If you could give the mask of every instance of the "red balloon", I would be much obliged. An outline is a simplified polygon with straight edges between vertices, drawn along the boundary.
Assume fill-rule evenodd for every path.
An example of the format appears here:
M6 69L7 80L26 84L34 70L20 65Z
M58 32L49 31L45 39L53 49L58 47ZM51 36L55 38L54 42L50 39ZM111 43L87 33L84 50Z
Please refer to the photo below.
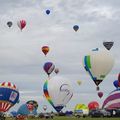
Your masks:
M26 24L26 21L25 20L21 20L17 22L18 27L22 30L24 27L25 29Z
M95 101L93 101L89 103L88 106L89 110L92 110L100 108L99 107L99 103Z
M100 98L102 98L103 94L103 92L98 92L99 99Z

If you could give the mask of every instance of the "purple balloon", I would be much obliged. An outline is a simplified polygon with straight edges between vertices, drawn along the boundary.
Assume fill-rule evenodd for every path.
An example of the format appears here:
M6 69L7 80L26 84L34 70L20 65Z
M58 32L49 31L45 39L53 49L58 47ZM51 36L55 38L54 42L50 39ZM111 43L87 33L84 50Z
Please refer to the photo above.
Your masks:
M46 62L43 67L44 71L48 74L48 76L52 73L55 68L55 65L51 62Z

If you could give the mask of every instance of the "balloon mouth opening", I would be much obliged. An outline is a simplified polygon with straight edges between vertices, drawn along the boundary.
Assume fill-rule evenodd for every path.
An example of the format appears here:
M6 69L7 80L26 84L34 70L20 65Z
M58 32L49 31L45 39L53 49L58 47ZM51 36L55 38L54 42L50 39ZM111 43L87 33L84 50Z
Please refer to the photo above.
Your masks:
M62 110L64 106L58 106L54 107L55 109L58 113Z

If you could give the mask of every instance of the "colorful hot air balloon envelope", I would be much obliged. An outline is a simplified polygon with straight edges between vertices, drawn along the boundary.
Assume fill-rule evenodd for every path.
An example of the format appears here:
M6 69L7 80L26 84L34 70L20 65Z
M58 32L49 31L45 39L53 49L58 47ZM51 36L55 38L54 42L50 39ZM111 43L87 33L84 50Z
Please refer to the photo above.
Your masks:
M44 71L46 72L48 76L52 73L55 68L55 65L51 62L46 62L43 67Z
M21 20L17 22L18 27L22 30L21 31L25 28L26 24L26 21L25 20Z
M30 112L31 114L34 109L34 105L29 103L28 105L27 103L27 107Z
M73 92L70 84L68 80L65 78L60 77L56 76L49 80L46 80L43 87L43 91L45 96L48 101L53 107L57 112L60 112L70 100L72 98L73 94Z
M59 73L59 69L57 68L56 67L54 71L57 75Z
M112 47L114 43L115 42L110 41L112 42L103 42L104 47L108 50L110 50Z
M50 14L50 10L46 10L46 14L49 15Z
M8 20L7 25L9 28L12 27L12 23L13 24L10 20L9 22Z
M111 92L108 96L104 101L102 107L102 108L114 110L116 109L120 109L120 88L118 89L117 89Z
M118 76L118 80L120 83L120 72Z
M42 53L43 51L44 55L48 55L47 54L49 51L49 47L47 46L43 46L42 49Z
M79 28L79 26L78 25L74 25L73 27L74 31L76 31L77 32Z
M100 98L104 97L103 96L103 92L98 92L99 99Z
M89 114L89 108L84 104L77 104L75 107L74 112L76 113L78 113L82 111L84 112L82 113Z
M89 74L96 85L98 89L98 85L104 80L108 73L112 70L114 63L114 59L111 54L107 51L97 50L98 51L93 51L84 57L84 67L85 69Z
M77 81L78 85L81 85L82 82L79 80Z
M30 100L25 103L27 104L32 104L37 111L38 105L37 101L33 100Z
M88 106L89 110L94 110L99 108L99 103L97 101L93 101L89 103Z
M33 106L33 105L28 104L30 105L26 104L22 104L18 109L17 113L19 116L19 114L24 116L32 114L33 115L37 115L37 111Z
M19 93L15 85L10 82L4 82L0 84L0 112L4 112L8 111L11 107L15 105L19 99Z
M116 79L113 83L113 84L116 88L120 87L120 82L117 80Z

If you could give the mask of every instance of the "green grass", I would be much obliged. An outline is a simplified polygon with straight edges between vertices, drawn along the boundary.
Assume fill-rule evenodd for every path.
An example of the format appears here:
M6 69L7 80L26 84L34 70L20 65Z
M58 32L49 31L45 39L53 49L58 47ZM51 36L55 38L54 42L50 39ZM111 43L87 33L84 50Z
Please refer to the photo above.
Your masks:
M120 118L92 118L88 117L84 118L80 117L82 118L69 117L63 117L59 116L61 117L55 117L52 119L46 119L47 120L120 120ZM46 118L30 118L32 119L28 118L27 120L46 120L44 119ZM6 120L16 120L11 118L10 118L6 118Z

